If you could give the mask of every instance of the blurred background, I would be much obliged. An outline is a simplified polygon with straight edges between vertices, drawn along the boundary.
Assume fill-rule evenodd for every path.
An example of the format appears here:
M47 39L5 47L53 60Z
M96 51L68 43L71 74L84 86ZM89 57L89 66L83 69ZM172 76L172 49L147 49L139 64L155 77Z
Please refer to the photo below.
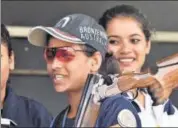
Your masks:
M142 12L146 14L152 25L158 32L169 32L163 36L164 33L160 33L161 37L157 40L153 38L151 53L148 57L149 64L162 58L178 52L178 39L174 39L178 36L178 1L113 1L51 1L1 1L1 20L4 24L8 25L8 29L12 32L19 30L19 33L11 33L13 45L16 57L16 69L15 73L11 75L11 80L12 86L18 94L32 98L42 103L54 116L62 110L67 104L66 96L61 93L56 93L53 87L52 82L47 75L45 71L46 67L43 57L43 48L35 47L29 44L27 40L25 31L21 31L17 28L21 27L24 27L23 30L28 30L24 28L32 27L37 25L52 26L62 17L72 13L83 13L92 16L98 20L99 18L105 10L116 5L123 4L128 4L133 5L137 7L142 10ZM40 70L42 73L35 75L22 75L23 72L28 70ZM178 108L178 91L174 91L171 96L172 101ZM168 34L173 31L171 38L171 34L167 40ZM15 29L10 29L15 26L19 26ZM177 34L177 36L174 35Z

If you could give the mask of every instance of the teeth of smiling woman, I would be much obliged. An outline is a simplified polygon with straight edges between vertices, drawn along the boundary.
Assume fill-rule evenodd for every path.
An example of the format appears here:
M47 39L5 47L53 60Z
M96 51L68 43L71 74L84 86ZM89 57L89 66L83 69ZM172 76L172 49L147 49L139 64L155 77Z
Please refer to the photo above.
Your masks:
M57 80L59 80L63 78L65 76L61 75L56 75L53 77Z
M121 59L118 61L123 62L131 62L135 59Z

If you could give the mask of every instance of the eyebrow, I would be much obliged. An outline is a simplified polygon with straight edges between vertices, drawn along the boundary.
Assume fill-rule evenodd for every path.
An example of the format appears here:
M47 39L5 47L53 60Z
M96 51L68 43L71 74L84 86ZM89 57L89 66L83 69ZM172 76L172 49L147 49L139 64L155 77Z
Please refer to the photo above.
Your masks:
M131 37L136 36L140 36L141 38L141 35L137 34L133 34L129 36Z
M112 38L112 37L116 38L120 38L120 36L116 35L110 35L112 36L108 36L108 38Z
M122 38L120 36L116 35L112 35L108 36L108 38ZM137 34L132 34L128 37L138 36L141 37L141 35Z

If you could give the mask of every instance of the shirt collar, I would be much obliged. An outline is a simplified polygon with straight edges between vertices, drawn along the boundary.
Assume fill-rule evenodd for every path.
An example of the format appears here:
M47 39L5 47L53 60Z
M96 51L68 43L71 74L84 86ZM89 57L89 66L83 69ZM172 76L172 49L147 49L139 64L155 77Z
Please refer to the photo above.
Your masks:
M11 87L7 86L6 91L5 101L3 107L3 113L2 114L3 118L7 118L12 120L15 121L14 116L17 111L16 109L19 107L17 107L18 99L16 95L13 91Z

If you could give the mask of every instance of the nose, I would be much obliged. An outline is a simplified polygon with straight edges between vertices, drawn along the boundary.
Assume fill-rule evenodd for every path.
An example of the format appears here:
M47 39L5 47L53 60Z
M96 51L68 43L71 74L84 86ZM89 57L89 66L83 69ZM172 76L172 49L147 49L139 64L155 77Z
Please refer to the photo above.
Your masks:
M63 63L60 61L55 57L53 60L52 65L52 69L62 68Z
M131 52L131 44L129 42L125 41L126 42L123 42L120 49L120 53L123 54L127 54Z

